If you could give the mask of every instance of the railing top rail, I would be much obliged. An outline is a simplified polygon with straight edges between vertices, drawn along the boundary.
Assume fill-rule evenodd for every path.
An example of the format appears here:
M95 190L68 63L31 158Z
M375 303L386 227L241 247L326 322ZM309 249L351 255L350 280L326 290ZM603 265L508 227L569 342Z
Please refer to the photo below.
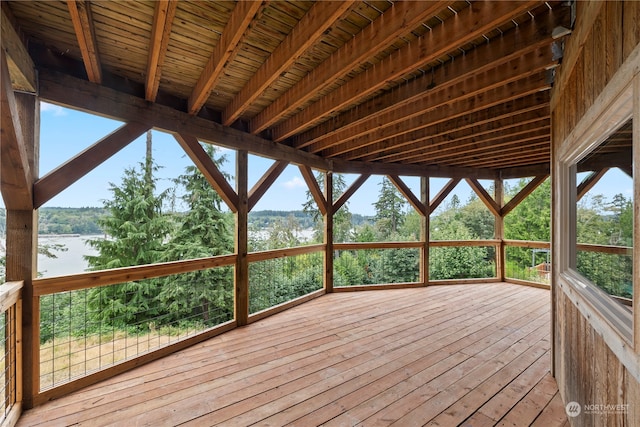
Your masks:
M503 241L505 245L509 246L520 247L524 247L538 249L550 249L550 242L538 241L518 240L504 239Z
M607 245L590 244L578 243L576 246L578 250L604 253L622 255L632 255L633 249L632 247L621 246Z
M21 290L24 285L24 281L10 281L0 285L0 309L3 313L6 311L17 302L21 295Z
M322 251L326 248L326 244L316 244L314 245L302 246L262 251L252 252L247 255L248 262L254 262L266 260L313 253Z
M353 250L376 249L387 249L410 248L419 248L424 246L424 242L418 241L408 241L406 242L356 242L334 243L333 247L337 250Z

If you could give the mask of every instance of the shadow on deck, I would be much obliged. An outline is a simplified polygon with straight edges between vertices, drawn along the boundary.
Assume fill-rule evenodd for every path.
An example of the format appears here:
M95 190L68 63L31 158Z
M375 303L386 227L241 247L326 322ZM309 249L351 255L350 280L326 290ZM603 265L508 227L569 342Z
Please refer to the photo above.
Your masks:
M550 298L547 290L502 283L329 294L253 324L229 332L192 347L25 412L18 425L204 425L245 426L251 425L342 426L364 425L433 426L535 425L547 427L569 425L555 380L550 376Z

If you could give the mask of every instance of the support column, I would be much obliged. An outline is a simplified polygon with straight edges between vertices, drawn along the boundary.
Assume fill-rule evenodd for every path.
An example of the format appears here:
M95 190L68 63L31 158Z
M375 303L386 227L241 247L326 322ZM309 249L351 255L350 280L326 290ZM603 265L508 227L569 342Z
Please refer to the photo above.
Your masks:
M332 172L325 172L325 186L324 191L326 203L326 212L324 216L324 242L326 246L324 261L324 285L326 293L332 293L334 279L333 270L334 252L333 245L334 241L333 224L334 209L333 196L333 179Z
M235 267L235 318L238 325L241 326L248 324L249 308L249 272L247 255L248 249L248 151L237 151L236 178L236 189L238 197L238 208L236 213L235 244L235 251L237 255Z
M419 281L425 286L427 286L429 282L429 251L430 229L430 202L429 177L421 177L421 194L420 192L421 201L426 208L426 215L423 215L421 219L421 240L423 241L423 245L421 249L420 262L421 269L420 272L421 276Z
M505 257L504 234L504 217L501 212L500 215L495 215L495 223L494 238L500 241L497 248L496 259L496 276L499 281L505 281ZM499 178L494 181L494 187L495 191L494 198L499 209L502 210L504 203L504 187L502 178Z

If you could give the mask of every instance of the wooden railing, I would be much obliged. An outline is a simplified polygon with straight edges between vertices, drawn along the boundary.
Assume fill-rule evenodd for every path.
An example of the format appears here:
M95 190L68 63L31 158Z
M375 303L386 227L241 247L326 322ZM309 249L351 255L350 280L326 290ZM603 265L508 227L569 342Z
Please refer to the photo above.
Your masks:
M542 262L538 262L539 257L536 255L538 252L549 253L551 247L549 242L516 240L508 240L506 239L502 241L502 258L504 261L504 275L503 280L508 282L513 283L546 288L550 288L551 270L551 264L547 262L547 256ZM527 265L522 262L518 263L509 256L509 248L519 248L531 251L526 256ZM528 260L532 260L529 266Z
M0 305L2 309L3 319L2 366L2 402L3 406L0 426L15 426L21 413L22 397L22 349L21 345L22 339L22 295L23 281L17 281L0 284Z

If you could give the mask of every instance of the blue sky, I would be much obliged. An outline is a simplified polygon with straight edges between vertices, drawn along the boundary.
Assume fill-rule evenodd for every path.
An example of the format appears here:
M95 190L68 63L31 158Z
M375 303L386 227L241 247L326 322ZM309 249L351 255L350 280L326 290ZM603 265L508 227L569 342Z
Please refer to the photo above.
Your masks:
M123 123L49 104L42 103L41 110L40 176L44 175L119 127ZM109 183L119 184L125 168L134 167L144 159L146 137L142 136L70 187L48 202L45 206L79 207L102 206L102 200L110 198ZM306 200L306 185L296 165L289 165L253 210L298 210ZM161 189L172 185L171 179L180 175L191 162L171 134L153 131L153 153L155 162L162 166L159 175ZM350 198L349 207L351 212L367 215L375 214L373 204L377 198L381 177L373 176ZM631 180L619 171L610 171L595 187L591 194L601 193L609 196L620 192L629 198L631 194ZM249 182L250 188L271 165L273 160L251 155L249 159ZM235 172L235 154L233 150L221 149L220 153L226 155L228 159L222 170L233 176ZM464 203L472 192L463 181L454 191ZM419 179L414 177L403 177L404 182L418 195L419 191ZM431 196L435 196L447 179L431 179ZM345 175L348 186L358 175Z

